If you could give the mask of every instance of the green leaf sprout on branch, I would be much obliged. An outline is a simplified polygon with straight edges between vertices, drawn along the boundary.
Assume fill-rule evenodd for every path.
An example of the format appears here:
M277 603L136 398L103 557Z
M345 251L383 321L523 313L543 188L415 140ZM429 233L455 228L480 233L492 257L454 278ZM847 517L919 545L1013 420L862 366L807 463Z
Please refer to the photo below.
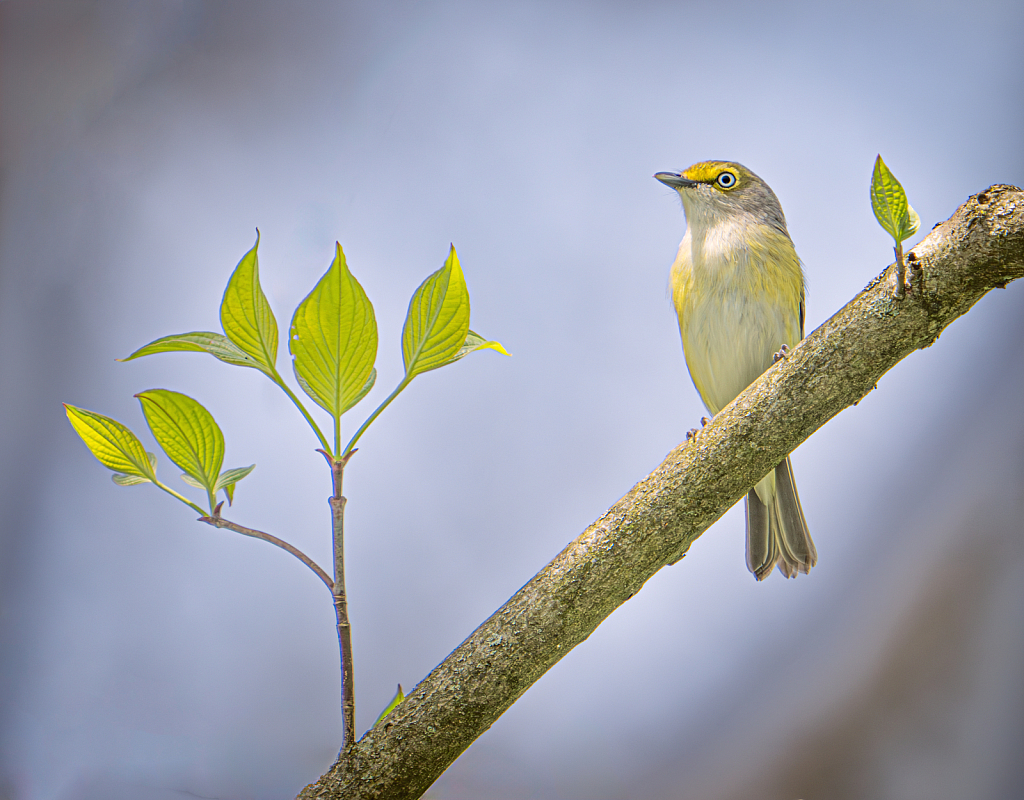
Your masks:
M374 726L382 720L405 699L401 684L398 684L396 693L375 721Z
M902 242L914 235L920 226L920 217L909 204L903 187L878 155L873 170L871 185L871 201L873 211L879 223L893 238L895 243L894 251L898 267L895 297L902 298L905 292L905 266Z

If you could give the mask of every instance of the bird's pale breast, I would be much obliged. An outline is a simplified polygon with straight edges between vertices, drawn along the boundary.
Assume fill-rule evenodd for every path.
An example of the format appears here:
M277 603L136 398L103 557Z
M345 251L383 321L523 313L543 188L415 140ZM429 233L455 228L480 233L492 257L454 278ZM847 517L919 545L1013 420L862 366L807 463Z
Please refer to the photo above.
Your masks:
M752 233L749 223L740 232L722 224L709 229L696 239L688 228L672 269L671 282L687 367L708 411L715 415L771 365L774 354L784 345L795 346L802 336L800 314L803 291L801 266L789 238L765 226Z

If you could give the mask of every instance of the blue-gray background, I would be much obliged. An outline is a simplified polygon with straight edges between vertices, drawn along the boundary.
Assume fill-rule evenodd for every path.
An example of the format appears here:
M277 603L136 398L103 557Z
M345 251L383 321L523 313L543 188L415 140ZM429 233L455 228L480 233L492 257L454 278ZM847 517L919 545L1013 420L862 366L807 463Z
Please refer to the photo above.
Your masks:
M401 377L399 331L410 293L456 243L472 293L473 328L506 344L511 360L487 351L419 379L373 426L346 475L348 564L360 733L402 684L408 689L599 514L659 463L703 413L686 373L666 292L667 272L684 227L678 199L650 175L708 158L739 159L769 181L782 201L809 279L808 330L820 324L891 261L891 244L871 216L866 187L879 151L907 188L926 230L992 182L1024 184L1024 7L1018 2L862 3L845 10L818 3L524 3L2 2L2 208L0 212L0 636L0 797L27 800L289 798L331 764L340 742L337 651L332 608L322 585L293 559L265 544L194 523L194 514L150 487L117 488L67 426L61 400L108 414L146 432L133 392L161 386L193 394L215 414L227 436L227 465L259 465L239 488L231 518L287 537L322 563L329 562L328 475L311 435L282 394L260 375L190 353L119 364L113 361L161 334L215 328L223 284L260 227L262 280L281 326L329 263L336 238L375 306L381 334L378 389L345 419L349 433ZM742 513L733 511L532 688L431 788L431 798L790 798L1004 798L1024 795L1024 346L1024 286L995 293L798 449L793 462L821 562L809 577L756 584L743 566Z

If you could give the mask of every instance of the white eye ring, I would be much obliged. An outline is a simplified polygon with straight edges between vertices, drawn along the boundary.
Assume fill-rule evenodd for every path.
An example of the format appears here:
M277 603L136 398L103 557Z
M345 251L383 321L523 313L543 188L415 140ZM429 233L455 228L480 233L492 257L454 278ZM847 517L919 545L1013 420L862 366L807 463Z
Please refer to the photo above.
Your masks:
M734 187L737 181L736 176L731 172L725 171L718 175L716 181L720 187L727 189Z

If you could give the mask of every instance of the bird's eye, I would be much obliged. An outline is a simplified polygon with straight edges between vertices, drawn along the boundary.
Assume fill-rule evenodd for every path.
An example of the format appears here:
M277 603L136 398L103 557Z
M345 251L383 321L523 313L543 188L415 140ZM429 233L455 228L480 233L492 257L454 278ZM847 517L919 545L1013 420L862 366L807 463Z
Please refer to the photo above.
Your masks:
M734 187L737 181L736 176L731 172L726 171L719 174L716 180L717 184L722 188L727 189Z

